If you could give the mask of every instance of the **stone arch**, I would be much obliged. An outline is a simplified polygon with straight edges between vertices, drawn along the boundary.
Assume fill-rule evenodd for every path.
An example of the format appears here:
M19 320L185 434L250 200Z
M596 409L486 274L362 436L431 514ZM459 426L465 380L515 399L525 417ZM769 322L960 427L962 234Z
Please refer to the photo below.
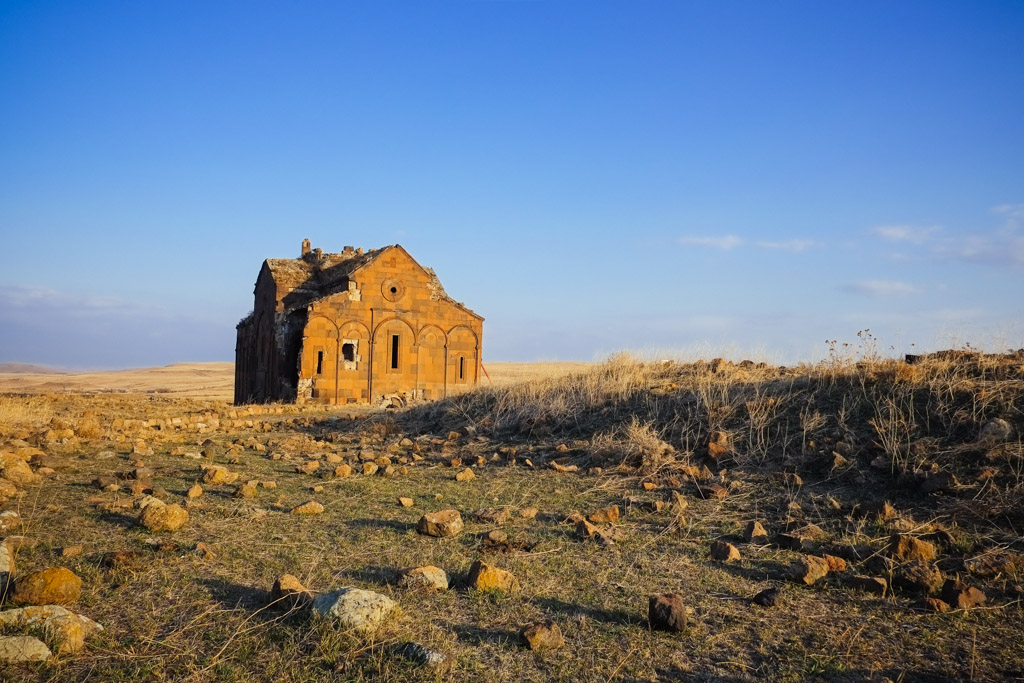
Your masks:
M478 379L479 357L479 339L475 331L464 325L455 325L448 333L446 369L446 383L449 393L454 389L467 388L476 384Z
M460 324L451 328L447 335L450 340L455 334L462 334L463 331L471 336L476 347L479 347L479 340L474 330L465 325Z
M373 334L373 340L375 344L377 342L382 328L392 322L401 322L409 331L412 339L415 343L416 336L416 332L410 323L402 318L394 316L381 321L375 326Z
M343 331L350 326L356 328L360 329L364 337L369 341L370 333L368 326L361 321L355 320L347 320L339 325L339 329Z
M422 327L416 335L416 344L419 345L423 343L429 331L436 331L440 336L439 342L444 347L447 343L447 334L437 325L433 324L429 324Z

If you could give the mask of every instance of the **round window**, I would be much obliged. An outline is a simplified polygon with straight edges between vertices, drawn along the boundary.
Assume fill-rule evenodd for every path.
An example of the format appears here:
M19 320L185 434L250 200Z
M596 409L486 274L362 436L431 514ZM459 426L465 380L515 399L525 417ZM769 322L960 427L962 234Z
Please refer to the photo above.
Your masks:
M405 288L403 284L398 280L394 279L387 279L382 285L382 293L385 299L391 302L395 302L402 298L404 294Z

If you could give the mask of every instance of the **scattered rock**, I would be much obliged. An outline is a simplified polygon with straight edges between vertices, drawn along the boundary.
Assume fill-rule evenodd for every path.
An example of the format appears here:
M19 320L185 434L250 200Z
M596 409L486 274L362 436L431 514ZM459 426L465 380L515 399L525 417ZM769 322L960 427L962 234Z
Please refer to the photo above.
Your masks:
M926 473L920 481L919 490L925 494L930 494L945 491L955 488L960 485L953 474L946 472L940 472L938 473Z
M120 489L120 484L118 478L111 476L101 476L94 479L92 483L96 488L107 491L116 491Z
M924 601L924 607L930 611L940 613L944 613L950 611L950 605L941 599L933 598L926 598Z
M414 503L414 499L407 497L399 497L398 502L401 506L406 508L413 507Z
M652 595L649 599L649 623L652 629L656 629L675 632L684 631L687 625L687 612L680 595L673 593Z
M80 544L76 545L66 546L61 549L60 556L63 558L75 557L81 555L84 551L84 547ZM0 566L0 571L2 571L2 566Z
M845 580L850 587L880 596L884 596L888 588L888 584L885 578L863 575L856 575Z
M986 577L991 577L1004 574L1024 573L1024 554L1020 554L1008 552L988 552L983 555L969 559L965 563L965 567L970 573Z
M470 481L476 478L475 475L471 469L467 467L456 475L456 480L460 482Z
M150 504L145 507L139 517L139 523L152 531L174 531L182 527L189 520L188 512L181 506L177 504L167 505L162 503L158 504Z
M101 625L84 616L76 614L58 605L43 605L7 610L0 613L0 627L24 629L41 628L46 637L59 653L72 653L80 651L84 646L84 639L104 629Z
M741 559L739 550L732 544L726 542L715 540L711 545L710 553L711 559L721 562L733 562Z
M324 616L334 617L344 629L368 630L377 626L398 605L386 596L370 591L354 588L342 588L335 591L319 595L313 600L312 608L315 613Z
M576 535L585 539L594 537L599 532L599 528L584 519L580 519L576 525Z
M808 586L812 585L817 581L827 576L829 569L827 561L823 558L811 555L805 555L791 565L790 572L791 578L797 582L801 582Z
M747 524L744 533L744 538L748 543L765 544L768 542L768 533L760 521L752 521Z
M519 517L526 519L534 519L539 511L536 507L529 507L527 508L523 508L519 510Z
M424 514L420 519L417 526L418 532L425 535L443 538L456 536L462 531L464 524L460 514L457 510L446 510L437 512Z
M487 532L482 535L482 539L486 544L493 545L498 545L506 542L508 538L507 533L499 529L495 529Z
M407 660L416 664L434 669L446 668L451 661L449 657L443 653L415 642L410 641L400 645L395 648L395 653Z
M564 646L564 640L559 626L553 621L549 619L544 621L534 622L526 625L519 631L519 639L521 644L532 650L558 649Z
M311 460L296 466L296 472L310 475L315 473L320 467L320 462L317 460Z
M13 555L9 546L4 542L0 542L0 605L3 602L9 589L11 576L15 570L15 565Z
M194 551L198 556L205 560L210 561L215 560L217 556L211 547L206 542L197 542Z
M323 513L325 509L323 505L316 501L308 501L291 509L289 514L298 515L315 515Z
M45 644L37 638L29 636L0 636L0 662L13 663L40 661L48 660L53 654Z
M21 524L21 519L19 514L13 510L6 510L0 513L0 534L6 534L13 530L17 529Z
M368 461L363 463L362 466L363 475L370 476L376 473L380 469L376 463Z
M708 486L701 486L697 489L702 498L709 499L724 500L728 495L728 490L719 484L715 483Z
M884 522L894 519L897 515L896 511L888 501L882 501L863 504L856 507L854 511L858 516L866 518L875 519Z
M615 505L595 511L586 518L591 522L597 524L609 524L618 523L620 516L620 512L617 505Z
M345 478L349 477L353 474L353 470L351 466L347 464L341 464L336 467L334 471L335 476L341 478Z
M845 559L835 556L826 554L822 556L826 562L830 573L841 573L846 571L847 567L847 563Z
M82 580L67 568L60 567L47 569L31 573L16 579L14 583L14 590L10 600L16 604L41 605L52 604L65 605L75 603L81 595Z
M890 539L889 552L893 559L903 562L914 560L929 562L935 560L937 554L935 547L932 543L904 534L893 534Z
M202 467L203 481L208 484L214 485L231 484L235 482L239 476L238 473L230 472L227 468L217 465L207 465Z
M447 574L440 568L433 566L423 566L404 570L400 574L398 580L398 586L405 588L423 588L435 590L447 590L449 586Z
M186 493L186 498L190 499L195 499L200 497L203 493L203 488L198 484L191 486Z
M482 522L499 525L505 524L510 518L512 513L511 509L506 506L501 508L485 508L476 510L473 515L476 519Z
M969 586L958 580L950 579L943 584L941 595L943 601L956 608L965 610L985 604L987 597L984 592L977 588Z
M40 478L23 459L12 454L4 453L0 453L0 474L6 480L16 486L23 487L36 483Z
M294 576L290 574L284 574L275 579L271 592L271 597L274 603L289 609L305 608L313 602L313 594Z
M4 478L0 478L0 505L7 500L17 496L19 492L18 488L11 482Z
M234 494L234 498L245 499L252 499L256 497L258 492L256 486L247 483L242 485L237 488Z
M781 533L776 536L775 541L778 546L785 549L800 551L811 549L812 545L811 540L799 534L791 533Z
M1013 426L1007 421L1000 418L996 418L989 421L983 425L979 433L978 442L984 445L993 445L1005 442L1013 435Z
M777 587L771 587L761 591L752 598L752 601L756 604L766 607L772 607L776 605L781 590Z
M144 563L140 555L134 551L113 551L104 554L101 563L105 568L116 570L136 570L141 569Z
M942 572L936 567L930 563L915 560L900 566L894 572L893 581L894 585L904 591L925 596L937 594L943 586L944 580Z
M471 589L484 591L493 590L500 590L506 592L515 592L520 590L520 584L512 573L478 560L471 566L467 580L467 584Z

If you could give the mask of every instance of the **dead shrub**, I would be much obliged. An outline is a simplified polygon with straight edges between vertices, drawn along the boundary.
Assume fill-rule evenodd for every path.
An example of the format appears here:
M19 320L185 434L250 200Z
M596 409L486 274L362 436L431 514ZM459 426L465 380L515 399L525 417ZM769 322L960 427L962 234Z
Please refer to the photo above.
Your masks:
M653 472L678 463L675 449L663 440L652 422L642 422L634 417L628 425L618 431L596 435L591 445L591 452L604 462L638 468L646 472Z
M52 418L53 410L44 400L36 398L17 398L3 395L0 399L0 426L7 427L22 427L38 423L45 423Z
M76 435L80 438L92 439L101 438L104 432L99 420L94 417L87 417L79 420L74 430Z

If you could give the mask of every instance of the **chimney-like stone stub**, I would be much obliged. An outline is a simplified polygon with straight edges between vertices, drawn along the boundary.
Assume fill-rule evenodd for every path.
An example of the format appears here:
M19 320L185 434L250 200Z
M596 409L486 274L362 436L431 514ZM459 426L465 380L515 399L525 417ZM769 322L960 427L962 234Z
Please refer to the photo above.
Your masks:
M354 254L354 248L351 246L349 246L345 245L343 249L343 255L348 256L350 256Z
M301 246L301 257L304 257L311 252L311 241L307 238L302 241Z

